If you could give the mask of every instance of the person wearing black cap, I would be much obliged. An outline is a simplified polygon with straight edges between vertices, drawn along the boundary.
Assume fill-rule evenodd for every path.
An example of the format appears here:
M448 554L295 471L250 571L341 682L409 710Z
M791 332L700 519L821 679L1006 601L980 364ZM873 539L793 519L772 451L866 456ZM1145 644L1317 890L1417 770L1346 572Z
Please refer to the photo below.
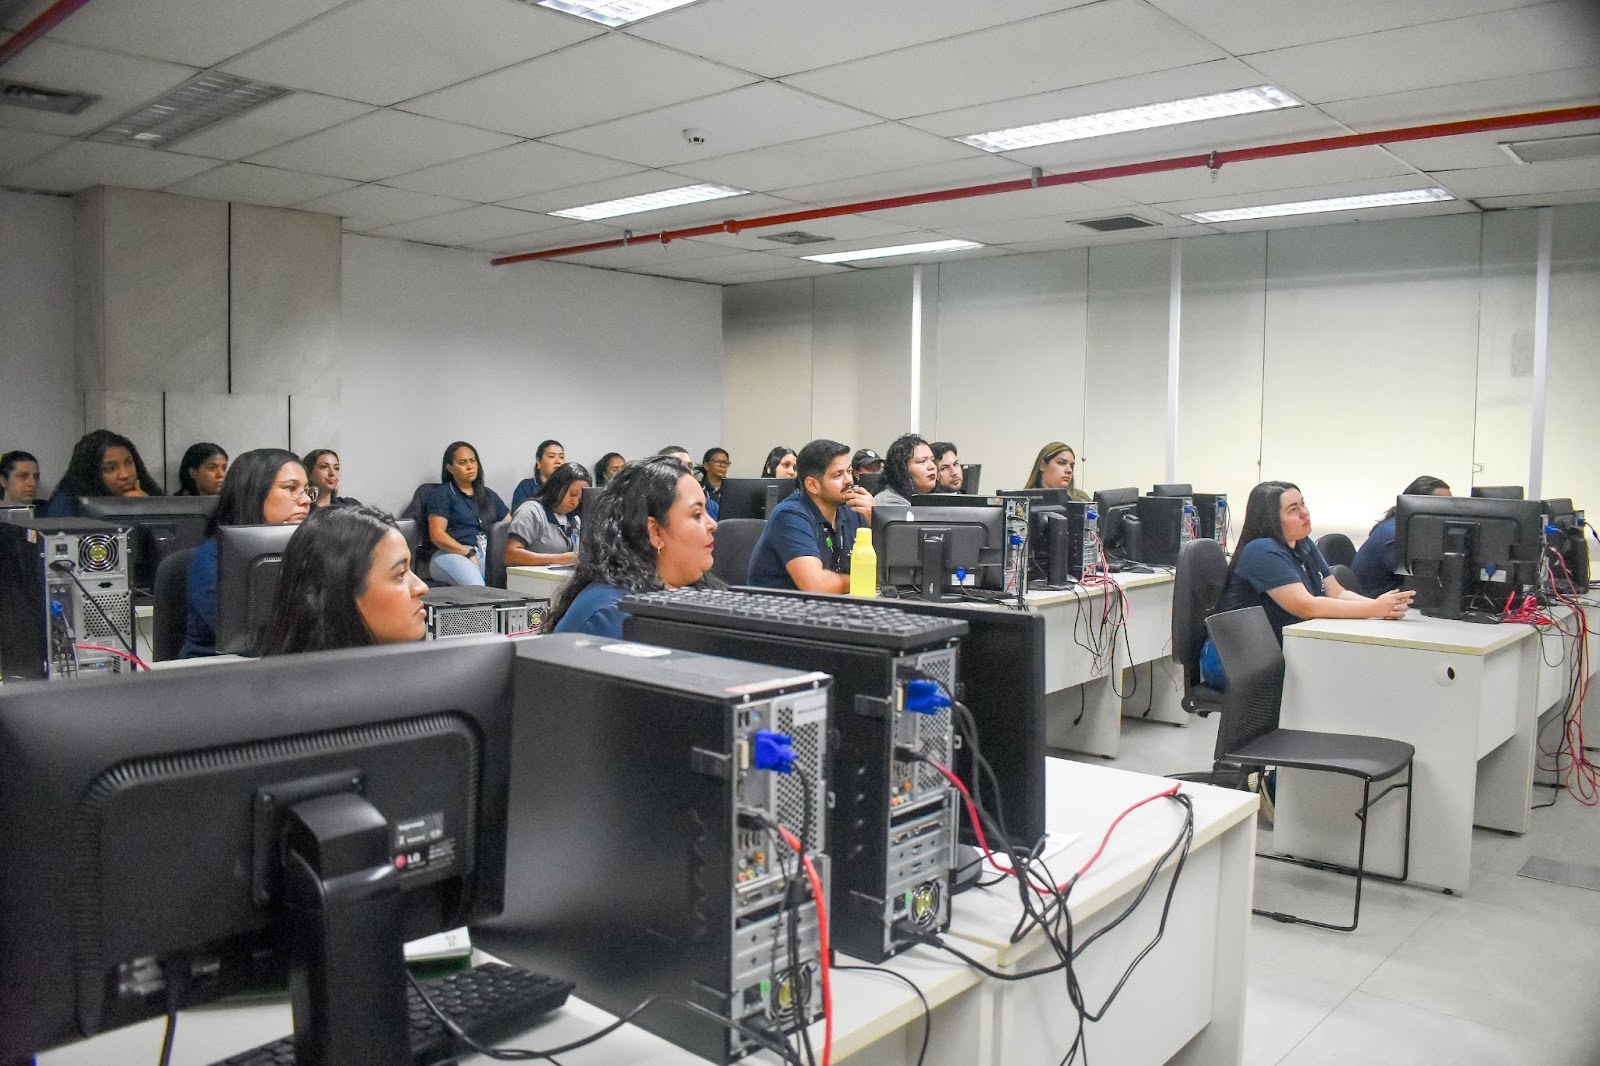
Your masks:
M866 448L855 451L851 464L851 472L853 478L858 485L861 474L881 474L883 470L883 459L873 450Z

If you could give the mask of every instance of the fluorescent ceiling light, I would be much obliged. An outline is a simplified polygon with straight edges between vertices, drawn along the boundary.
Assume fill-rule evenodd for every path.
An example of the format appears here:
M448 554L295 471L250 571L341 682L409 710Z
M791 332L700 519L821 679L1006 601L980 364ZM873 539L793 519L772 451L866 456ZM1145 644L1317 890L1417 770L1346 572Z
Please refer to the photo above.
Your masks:
M1186 213L1182 217L1198 223L1230 222L1265 218L1448 201L1456 198L1441 187L1396 192L1362 195L1191 213Z
M125 115L93 134L92 140L146 147L164 147L182 138L259 106L290 94L291 90L218 72L210 72L193 78L162 98Z
M591 221L671 207L687 205L747 194L748 190L715 184L699 184L549 212L552 216L587 221Z
M696 0L538 0L537 5L561 11L600 23L609 27L620 27L668 10L683 6Z
M806 260L826 264L832 264L926 253L962 250L983 247L980 243L956 239L831 253L800 257Z
M1209 95L1093 114L1001 130L956 137L957 141L993 153L1113 134L1300 106L1300 102L1277 88L1266 85Z

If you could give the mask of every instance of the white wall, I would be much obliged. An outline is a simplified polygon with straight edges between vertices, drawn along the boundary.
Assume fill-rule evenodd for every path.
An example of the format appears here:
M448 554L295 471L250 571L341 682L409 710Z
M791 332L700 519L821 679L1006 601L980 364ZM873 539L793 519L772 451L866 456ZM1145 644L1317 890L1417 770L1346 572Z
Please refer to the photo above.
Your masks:
M45 493L64 470L74 442L83 433L83 404L74 353L73 213L70 199L18 193L0 190L0 451L20 448L34 453L41 460Z
M546 437L563 441L569 458L589 465L610 449L636 459L669 444L684 444L695 457L722 440L722 291L716 287L559 264L537 263L491 268L487 256L373 238L346 236L343 257L343 338L340 443L344 489L365 502L399 510L422 481L437 480L442 449L456 438L471 441L480 451L488 482L508 503L516 482L531 474L536 444Z

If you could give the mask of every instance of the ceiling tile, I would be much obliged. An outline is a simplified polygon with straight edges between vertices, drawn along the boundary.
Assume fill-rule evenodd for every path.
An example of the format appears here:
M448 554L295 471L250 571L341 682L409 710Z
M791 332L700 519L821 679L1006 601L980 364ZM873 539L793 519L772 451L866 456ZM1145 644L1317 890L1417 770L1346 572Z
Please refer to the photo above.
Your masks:
M112 185L141 189L158 189L216 166L218 161L151 150L96 142L72 142L33 162L15 169L7 175L7 184L23 188L72 193L97 185Z
M708 158L872 124L873 117L774 83L763 83L550 137L552 143L653 167L669 166L689 160ZM687 129L704 131L705 144L688 144L682 131Z
M1105 235L1073 223L1079 221L1106 216L1107 212L1088 212L1069 217L1061 214L976 225L957 225L941 227L940 231L950 236L991 245L1019 245L1051 240L1082 240ZM1162 231L1171 227L1192 227L1192 223L1178 216L1150 207L1138 206L1109 213L1134 215L1157 225L1143 229L1112 232L1144 235L1146 239L1155 239L1164 235Z
M1131 205L1131 201L1115 193L1081 184L1069 184L892 209L870 213L867 217L883 221L930 229L942 229L959 225L973 225L1041 217L1048 214L1083 217L1085 213L1120 213Z
M804 183L817 183L925 164L974 158L983 154L977 149L893 123L885 123L704 160L679 163L676 169L703 179L747 189L764 191Z
M1193 199L1162 203L1161 208L1174 216L1222 209L1401 191L1429 187L1430 178L1419 176L1395 176L1354 181L1318 183L1289 188L1230 194L1200 195ZM1387 211L1391 208L1378 208L1356 213L1374 217L1373 211ZM1289 218L1314 219L1316 215L1289 216Z
M1467 119L1497 114L1549 109L1591 103L1600 97L1600 63L1588 66L1381 95L1366 96L1322 104L1319 109L1358 131L1370 131L1407 125Z
M552 228L472 243L470 248L498 255L514 255L537 250L572 246L620 238L623 230L594 223L573 223Z
M206 68L281 33L340 4L342 0L206 0L105 0L85 5L49 33L53 40L104 48Z
M1006 247L1015 254L1032 254L1110 245L1138 243L1192 236L1200 236L1215 232L1212 228L1186 223L1179 225L1152 229L1098 233L1085 231L1077 235L1068 235L1048 240L1015 243Z
M1246 161L1225 165L1214 176L1203 167L1090 182L1091 186L1143 204L1158 204L1204 197L1224 197L1330 183L1409 175L1410 187L1426 186L1429 181L1379 147L1364 147L1304 155Z
M65 143L67 138L33 132L0 128L0 174L28 162Z
M834 249L837 242L862 238L881 238L906 232L913 227L885 222L859 215L842 215L819 219L744 230L734 233L711 234L697 239L702 241L750 251L758 251L773 254L793 254L792 249L803 248L826 252ZM763 238L773 234L800 231L827 238L827 242L801 246L792 246Z
M553 261L603 268L649 271L654 267L735 254L732 250L692 240L679 240L663 245L656 243L638 243L631 246L577 255Z
M1153 160L1349 134L1348 129L1310 106L1263 113L1220 118L1181 126L1147 130L1067 142L1005 153L1007 157L1029 166L1039 166L1055 173L1122 165Z
M372 111L372 106L303 91L295 92L179 140L171 147L173 151L225 159L239 159L268 149L305 135L322 130Z
M355 188L295 204L299 209L344 217L344 229L352 231L368 231L398 223L454 211L471 205L463 201L377 185L363 185Z
M640 169L633 165L538 142L525 142L388 179L388 184L403 188L489 203L631 173Z
M696 184L698 179L673 172L652 170L639 172L580 185L564 187L506 201L502 205L522 210L547 212L640 195Z
M483 76L407 102L405 110L531 138L561 132L732 89L758 80L753 76L618 34L613 34Z
M1434 175L1443 186L1460 198L1473 198L1575 191L1600 186L1600 159L1589 159L1527 164L1479 169L1446 171Z
M687 228L723 222L730 219L742 219L801 210L803 206L787 200L759 194L753 194L658 210L601 220L608 224L643 234L665 230Z
M226 71L279 84L377 104L395 103L569 45L604 32L600 26L529 5L499 0L358 0L223 65Z
M1210 0L1149 0L1154 6L1237 55L1439 21L1537 4L1546 0L1341 0L1337 3L1286 4L1280 0L1230 0L1225 4Z
M1249 61L1275 84L1304 100L1315 103L1590 65L1600 53L1600 9L1588 0L1570 0L1519 10L1489 14L1254 54Z
M332 128L302 138L251 157L251 162L363 181L373 181L516 143L514 138L428 118L389 110L379 110Z
M948 110L1050 90L1223 58L1223 51L1137 0L1105 0L1096 4L935 43L909 48L784 79L786 83L894 119Z
M1030 169L1003 158L986 154L979 158L910 168L843 180L782 189L777 192L788 199L826 205L850 203L966 185L1003 181L1027 177Z
M629 33L769 77L778 77L957 35L1086 3L1093 0L1007 0L1003 3L976 3L966 0L824 0L708 0L631 27Z
M462 210L377 229L372 235L445 245L465 245L494 238L526 233L540 228L541 222L552 223L560 222L548 217L490 205L476 205Z
M1519 209L1553 205L1589 203L1600 203L1600 183L1593 188L1568 192L1523 194L1515 195L1476 198L1476 202L1483 208Z
M78 115L57 114L10 106L0 106L0 126L73 136L91 132L181 84L200 72L195 68L59 43L46 37L5 63L4 78L55 90L97 94L102 98Z
M231 163L205 172L168 187L166 191L205 198L281 207L355 187L355 183L342 179L300 173L246 163Z
M1401 143L1388 147L1389 152L1420 170L1434 172L1524 165L1499 146L1503 143L1547 140L1600 133L1600 121L1512 129L1471 135Z

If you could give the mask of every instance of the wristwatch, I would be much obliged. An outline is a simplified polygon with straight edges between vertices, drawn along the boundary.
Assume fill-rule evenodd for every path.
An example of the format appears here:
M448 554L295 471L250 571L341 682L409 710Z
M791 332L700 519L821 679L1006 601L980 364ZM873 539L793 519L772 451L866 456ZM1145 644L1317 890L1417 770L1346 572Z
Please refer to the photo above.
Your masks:
M470 547L465 554L469 558L476 556L477 552L476 547Z

